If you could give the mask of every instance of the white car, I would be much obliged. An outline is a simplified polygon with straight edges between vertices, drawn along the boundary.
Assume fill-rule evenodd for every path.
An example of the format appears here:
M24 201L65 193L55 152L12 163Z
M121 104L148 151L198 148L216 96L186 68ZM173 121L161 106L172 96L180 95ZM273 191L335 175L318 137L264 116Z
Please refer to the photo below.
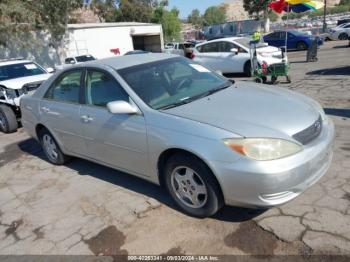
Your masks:
M250 52L249 45L250 39L245 37L230 37L228 38L223 38L209 41L199 44L194 48L192 58L194 61L215 71L219 71L222 73L244 73L249 76L251 72ZM257 58L259 63L269 65L283 62L283 56L282 51L278 48L263 43L258 45L257 50Z
M30 94L36 90L40 85L43 82L51 76L52 68L45 69L36 63L28 60L16 59L9 59L7 60L0 60L0 131L7 133L15 132L17 130L19 121L21 116L20 107L20 98L26 94Z
M333 40L346 40L349 38L350 34L350 23L345 23L347 24L342 24L329 30L329 38Z

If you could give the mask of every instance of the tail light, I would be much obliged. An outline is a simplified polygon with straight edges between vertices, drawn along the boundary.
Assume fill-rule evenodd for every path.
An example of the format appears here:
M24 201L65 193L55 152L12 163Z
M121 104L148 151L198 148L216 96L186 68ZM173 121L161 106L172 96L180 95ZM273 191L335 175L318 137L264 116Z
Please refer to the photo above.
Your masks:
M195 54L193 53L190 54L190 59L194 59L195 58Z

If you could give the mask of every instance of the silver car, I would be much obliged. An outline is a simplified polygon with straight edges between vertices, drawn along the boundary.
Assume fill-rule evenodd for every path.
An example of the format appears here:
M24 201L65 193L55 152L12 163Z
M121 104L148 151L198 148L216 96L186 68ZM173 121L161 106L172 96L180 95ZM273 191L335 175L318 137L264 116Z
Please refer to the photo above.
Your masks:
M21 101L23 127L40 142L49 161L56 165L64 164L69 156L81 157L140 177L157 184L165 186L172 198L183 211L194 216L202 217L214 215L224 204L249 207L270 207L282 204L293 199L321 178L331 163L334 126L319 104L308 97L284 89L251 83L231 81L188 59L166 54L141 54L100 60L78 65L57 73L47 81L31 96L26 96Z

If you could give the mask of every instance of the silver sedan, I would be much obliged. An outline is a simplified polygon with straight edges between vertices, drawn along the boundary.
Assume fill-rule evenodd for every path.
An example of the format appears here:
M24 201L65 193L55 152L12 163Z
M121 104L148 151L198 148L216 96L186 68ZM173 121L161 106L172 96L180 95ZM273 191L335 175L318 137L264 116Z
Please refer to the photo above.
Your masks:
M290 201L320 179L326 172L331 162L334 125L317 102L303 95L280 88L245 82L229 81L225 78L190 60L173 55L159 54L143 54L99 60L75 66L57 73L48 80L31 96L26 96L21 101L23 128L40 142L49 161L56 165L64 164L70 156L81 157L143 178L154 183L165 186L172 198L181 209L191 215L201 217L214 215L224 204L249 207L271 207Z

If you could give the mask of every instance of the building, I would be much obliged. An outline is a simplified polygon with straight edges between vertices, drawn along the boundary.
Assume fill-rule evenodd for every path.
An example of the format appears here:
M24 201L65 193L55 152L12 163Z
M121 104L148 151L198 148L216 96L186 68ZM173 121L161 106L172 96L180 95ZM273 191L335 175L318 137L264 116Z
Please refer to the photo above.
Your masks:
M125 22L121 23L95 23L73 24L68 24L64 49L67 56L75 56L85 54L90 54L99 59L109 57L115 55L122 55L127 52L133 50L144 50L154 52L161 52L164 45L163 34L161 25L157 24L140 23L132 22Z

